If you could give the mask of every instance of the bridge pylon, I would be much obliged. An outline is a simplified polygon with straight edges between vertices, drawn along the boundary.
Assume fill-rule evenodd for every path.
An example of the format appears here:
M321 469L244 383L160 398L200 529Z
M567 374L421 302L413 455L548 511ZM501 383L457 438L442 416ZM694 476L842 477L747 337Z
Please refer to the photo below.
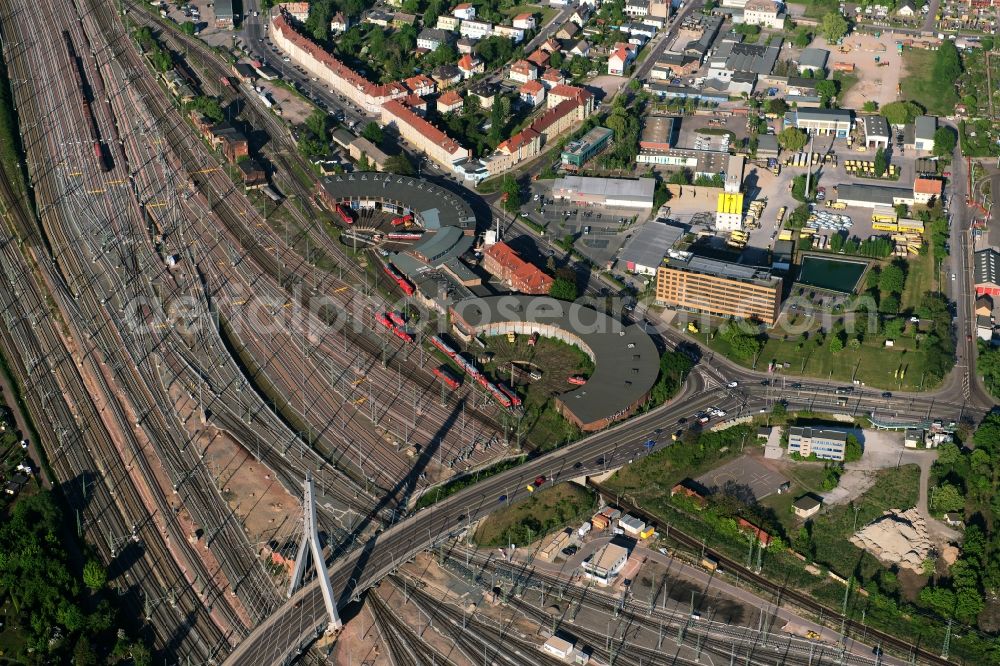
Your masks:
M327 574L319 538L316 517L315 497L311 473L307 472L304 483L303 512L303 532L286 597L291 597L302 584L307 567L310 561L318 579L329 618L328 633L340 630L343 626L339 616L331 582Z

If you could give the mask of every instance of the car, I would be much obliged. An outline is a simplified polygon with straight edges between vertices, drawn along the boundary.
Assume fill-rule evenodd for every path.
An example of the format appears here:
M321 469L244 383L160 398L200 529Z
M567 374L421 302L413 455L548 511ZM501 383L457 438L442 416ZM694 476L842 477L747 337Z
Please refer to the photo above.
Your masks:
M504 495L499 496L498 501L498 503L502 503L507 501L507 495L504 494Z
M22 449L27 449L29 444L29 443L27 439L23 439L20 441L20 445Z
M956 273L952 272L954 273L951 273L951 280L954 281L956 280Z
M536 487L541 485L545 483L546 479L546 477L542 475L538 475L534 480L534 484Z
M690 614L691 619L696 620L700 620L701 616L700 612L696 611L695 611Z
M645 442L645 445L644 445L646 449L650 449L654 448L656 444L656 440L654 439L650 439Z
M682 417L678 419L677 422L678 425L682 425L686 423L688 419L686 417Z
M761 386L770 386L771 383L770 380L766 379L760 381Z
M728 388L735 388L738 386L738 382L734 381L732 381L727 384Z
M569 556L573 555L578 551L578 547L574 545L571 545L566 547L561 550L562 554Z
M457 516L457 522L460 522L466 519L466 514L461 514Z
M709 422L710 418L708 415L703 415L698 419L698 423L703 424L705 424Z
M882 398L888 399L892 397L892 393L888 391L881 393Z
M804 386L800 383L796 382L797 383L791 383L790 388L796 389L800 389Z
M575 469L579 469L583 466L582 462L576 462L573 467Z

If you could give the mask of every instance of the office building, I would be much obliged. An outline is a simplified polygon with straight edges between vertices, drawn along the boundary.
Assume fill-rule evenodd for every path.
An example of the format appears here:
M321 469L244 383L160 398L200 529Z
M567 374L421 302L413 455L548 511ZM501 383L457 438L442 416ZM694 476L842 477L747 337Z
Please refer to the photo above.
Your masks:
M588 132L580 139L567 143L561 154L561 162L564 168L570 171L579 170L583 165L606 147L614 134L610 129L602 127L595 127Z
M796 453L803 457L814 455L819 459L837 461L844 461L845 455L847 433L839 431L816 429L808 427L789 427L788 448L789 453Z
M770 327L778 319L782 290L782 279L772 274L769 269L730 263L698 256L691 253L670 250L657 272L656 291L656 302L660 304L725 317L735 317L745 319L756 318Z
M610 585L621 571L628 559L628 549L613 543L609 543L598 550L586 561L581 565L585 576L600 585Z

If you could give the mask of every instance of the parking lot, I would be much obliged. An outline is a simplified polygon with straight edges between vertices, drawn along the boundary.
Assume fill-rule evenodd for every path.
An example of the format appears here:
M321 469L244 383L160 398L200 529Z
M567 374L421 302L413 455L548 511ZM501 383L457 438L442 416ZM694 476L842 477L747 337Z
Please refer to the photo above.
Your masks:
M747 135L745 116L717 117L707 116L686 116L681 120L679 134L677 138L677 147L684 149L726 151L736 141L740 140ZM735 139L726 141L727 136L719 133L726 130L733 133ZM710 134L698 130L707 130Z

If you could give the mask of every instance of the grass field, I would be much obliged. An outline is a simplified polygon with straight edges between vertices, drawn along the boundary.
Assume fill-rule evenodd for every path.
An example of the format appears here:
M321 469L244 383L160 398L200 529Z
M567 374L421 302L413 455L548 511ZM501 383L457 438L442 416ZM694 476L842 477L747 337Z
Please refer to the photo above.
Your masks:
M903 56L905 75L901 82L902 98L914 101L927 109L928 113L935 115L948 115L953 112L954 106L958 100L957 94L953 86L944 88L933 81L933 69L935 52L921 49L906 49Z
M933 252L929 251L922 255L918 255L908 262L908 270L906 280L900 301L902 310L916 307L923 295L929 292L938 291L937 270L935 272Z
M786 466L781 472L792 481L792 487L789 492L771 495L760 501L762 505L772 508L786 529L790 534L795 527L796 518L791 512L791 506L797 498L807 493L818 494L822 492L821 485L825 475L824 462L806 462L802 461Z
M921 368L925 362L925 353L917 347L913 338L904 337L896 339L892 348L885 347L881 337L863 343L857 350L846 347L837 354L831 353L827 343L818 346L813 339L802 341L798 339L781 340L777 333L765 343L757 364L758 369L765 368L772 359L779 363L789 362L788 374L834 380L849 383L855 379L870 386L892 390L917 390L922 382ZM718 335L706 342L704 335L699 335L696 341L706 344L714 350L741 364L749 367L751 361L736 359L732 354L728 343ZM905 368L905 377L901 380L893 376L898 368Z
M838 0L804 0L794 3L805 6L805 11L804 16L808 18L821 19L826 13L838 11Z
M503 546L512 543L522 546L550 532L557 530L591 515L596 509L596 494L573 483L562 483L539 490L507 507L493 513L481 523L475 535L475 542L482 546Z

